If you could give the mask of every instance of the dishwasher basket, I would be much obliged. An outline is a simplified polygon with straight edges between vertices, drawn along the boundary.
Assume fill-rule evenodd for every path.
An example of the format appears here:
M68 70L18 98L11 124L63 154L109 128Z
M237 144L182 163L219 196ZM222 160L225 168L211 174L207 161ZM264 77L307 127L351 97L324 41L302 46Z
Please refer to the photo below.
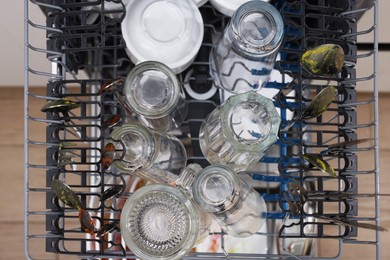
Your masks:
M254 235L238 243L255 245L250 249L232 246L231 238L217 229L212 232L203 246L199 246L184 259L336 259L343 255L343 251L351 246L361 246L380 259L380 232L370 230L361 235L361 229L315 219L312 215L340 216L364 223L379 224L379 196L371 196L379 193L378 139L377 22L378 5L376 0L368 8L357 9L359 0L275 0L270 2L281 12L285 25L285 35L274 70L280 75L267 84L263 90L274 94L274 104L279 108L283 126L287 124L293 114L299 113L314 96L327 85L334 85L338 91L337 98L321 117L296 123L289 131L281 131L277 142L245 178L265 199L268 209L266 226ZM134 65L126 54L120 23L125 14L124 5L119 4L120 8L113 10L104 9L104 0L25 0L25 253L29 259L53 259L55 253L87 259L135 259L134 255L126 249L117 230L101 237L90 236L81 230L76 212L60 203L51 188L51 181L57 177L66 182L82 200L96 223L119 223L121 207L120 200L131 194L131 189L125 192L108 207L97 202L104 190L115 185L136 185L143 181L121 173L105 172L100 163L102 150L111 131L101 123L113 115L125 113L113 93L99 93L101 86L126 75ZM190 68L178 75L182 83L199 93L204 93L212 87L212 79L209 74L208 56L215 37L221 34L228 20L208 3L200 7L204 23L204 38L200 51ZM206 115L223 101L223 95L218 92L206 100L194 100L187 94L189 113L185 122L175 133L188 149L188 163L198 163L204 166L208 165L200 150L198 138L199 128ZM336 77L318 77L305 73L299 62L300 56L306 50L323 43L336 43L343 47L346 56L342 72ZM333 191L346 191L356 195L338 200L314 199L309 201L305 216L292 216L282 195L290 178L298 179L314 192ZM338 176L335 180L313 167L310 175L305 175L303 153L310 153L323 157L336 171ZM67 114L52 112L43 113L38 110L48 101L64 98L80 102L81 106ZM28 83L32 77L44 78L48 86L43 94ZM44 56L48 61L46 70L36 69L29 59L34 56ZM334 144L367 138L367 142L360 144L352 143L330 154L327 149ZM47 21L39 22L28 15L31 8L40 8ZM358 19L365 11L372 21L368 28L358 27ZM374 93L358 100L356 93L361 86L369 86ZM28 36L39 32L46 41L45 46L37 46ZM280 92L293 78L297 80L291 86L293 95L284 95ZM369 204L373 213L368 216L359 214L359 206ZM58 165L59 152L70 155L71 161ZM368 49L360 49L360 39L369 39L374 44ZM364 60L373 63L370 71L358 69ZM358 119L358 113L369 113L370 122ZM366 189L365 183L372 183L373 190ZM210 251L211 242L217 247ZM97 19L91 22L91 16Z

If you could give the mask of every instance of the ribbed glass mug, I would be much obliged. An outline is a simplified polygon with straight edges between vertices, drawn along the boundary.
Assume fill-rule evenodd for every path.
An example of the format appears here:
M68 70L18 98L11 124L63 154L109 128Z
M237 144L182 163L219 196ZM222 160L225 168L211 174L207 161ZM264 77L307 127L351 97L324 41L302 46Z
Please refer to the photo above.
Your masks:
M283 20L277 9L267 2L259 1L250 1L240 6L234 13L231 20L225 30L222 37L215 44L210 54L210 73L214 79L215 85L233 93L243 93L248 91L261 89L268 81L272 70L283 38L284 30Z
M261 228L265 221L265 214L267 210L265 202L261 195L254 190L251 186L239 178L239 175L230 168L223 165L212 165L198 171L194 177L190 189L195 203L203 210L213 215L225 233L237 237L247 237L254 234Z
M156 131L137 123L128 123L114 129L110 136L111 141L115 144L116 149L112 165L121 171L127 172L151 181L163 183L169 183L176 180L185 167L187 158L184 146L179 139L173 136Z
M131 70L126 79L123 91L127 103L138 116L139 120L145 125L151 128L161 131L171 130L177 128L186 118L188 111L188 105L185 101L185 95L176 76L169 67L159 62L153 61L147 61L137 65Z
M225 103L218 107L209 114L201 126L199 136L200 147L205 157L210 163L227 165L236 171L244 170L261 159L265 152L277 139L281 118L271 100L255 92L251 91L246 93L231 96Z
M209 234L209 228L211 223L211 219L210 215L201 212L193 203L187 195L178 189L168 185L160 184L154 184L142 187L131 195L127 200L122 210L120 219L121 233L127 246L138 257L142 259L155 260L171 260L180 259L186 254L198 243Z

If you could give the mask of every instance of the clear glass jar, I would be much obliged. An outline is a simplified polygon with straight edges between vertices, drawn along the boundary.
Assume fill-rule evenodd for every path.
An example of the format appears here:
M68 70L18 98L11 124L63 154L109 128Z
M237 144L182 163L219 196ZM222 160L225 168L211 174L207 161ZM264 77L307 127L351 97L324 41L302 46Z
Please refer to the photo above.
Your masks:
M236 171L244 170L261 159L264 153L277 139L281 119L271 100L255 92L251 91L246 93L231 96L225 103L218 107L209 114L201 126L199 136L200 147L205 157L210 163L227 165Z
M196 174L190 189L192 193L193 199L200 208L208 213L212 213L224 232L235 237L246 237L252 235L260 229L265 222L265 214L267 210L265 202L261 195L254 190L251 186L239 178L238 174L228 167L223 165L212 165L201 170Z
M188 111L188 105L185 99L185 95L175 74L165 65L159 62L153 61L147 61L137 65L131 70L126 79L123 92L128 104L138 116L140 121L145 125L151 128L161 131L171 130L177 128L186 118Z
M225 29L223 35L215 44L210 54L210 73L214 79L215 85L233 93L242 93L253 90L258 90L264 86L268 81L272 70L283 38L284 28L283 20L277 9L270 4L262 1L251 1L242 5L235 11L229 24Z
M121 233L127 246L138 257L142 259L155 260L171 260L180 259L186 254L203 238L208 235L211 222L210 215L200 212L190 199L190 198L178 189L164 184L153 184L141 188L132 194L127 200L122 210L120 219Z
M116 148L112 165L118 169L155 182L168 183L175 181L186 166L187 157L185 148L181 141L174 136L164 134L136 123L128 123L114 129L110 136Z

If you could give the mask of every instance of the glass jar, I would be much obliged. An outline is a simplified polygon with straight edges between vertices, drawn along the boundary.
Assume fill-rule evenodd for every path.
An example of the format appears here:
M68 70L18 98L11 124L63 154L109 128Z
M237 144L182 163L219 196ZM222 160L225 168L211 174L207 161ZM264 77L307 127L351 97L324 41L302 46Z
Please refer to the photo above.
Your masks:
M137 65L131 70L126 79L123 93L128 104L138 116L139 120L145 125L151 128L161 131L171 130L177 128L186 118L188 111L188 105L185 101L185 95L175 74L165 65L159 62L153 61L147 61Z
M122 210L120 219L121 233L127 246L138 258L151 260L155 259L162 260L171 260L180 259L186 254L209 233L209 228L211 221L209 214L201 213L188 196L187 196L178 189L164 184L153 184L141 188L132 194L127 200Z
M210 54L210 73L214 79L215 85L233 93L243 93L252 90L260 90L268 81L276 59L283 37L284 29L283 20L277 9L267 2L259 1L250 1L240 6L234 13L231 20L225 30L222 37L215 44Z
M185 148L181 141L174 136L164 134L136 123L128 123L114 129L109 138L114 142L115 148L115 153L112 165L118 169L155 182L168 183L175 181L186 166L187 157Z
M261 159L264 153L277 139L281 119L271 100L255 92L251 91L246 93L231 96L225 103L218 107L209 114L201 126L199 136L200 147L205 157L210 163L227 165L236 171L244 170Z
M261 228L265 221L265 214L267 210L263 197L255 191L251 186L239 178L238 174L228 167L223 165L212 165L201 170L196 174L190 189L192 193L193 199L200 208L208 213L212 213L224 232L229 235L237 237L247 237L254 234Z

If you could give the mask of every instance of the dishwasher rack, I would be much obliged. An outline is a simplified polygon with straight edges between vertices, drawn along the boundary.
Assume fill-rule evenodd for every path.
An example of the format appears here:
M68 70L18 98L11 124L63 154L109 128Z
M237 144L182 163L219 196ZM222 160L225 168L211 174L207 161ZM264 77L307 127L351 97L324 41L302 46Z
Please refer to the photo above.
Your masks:
M265 86L264 90L275 94L274 103L280 110L283 127L291 120L291 114L298 114L312 98L327 85L334 85L338 91L337 97L328 110L319 118L297 122L289 131L281 131L277 143L248 175L247 181L260 192L268 205L267 225L250 239L266 241L259 252L231 250L227 242L229 237L217 230L209 236L219 238L217 253L201 247L187 255L184 259L337 259L348 245L368 247L380 260L380 239L378 231L371 231L369 238L359 236L359 229L316 220L312 216L317 214L333 217L347 217L353 221L379 224L379 207L378 196L366 198L361 194L379 194L378 148L377 19L377 0L368 8L356 9L358 0L275 0L271 2L281 13L285 23L285 35L275 69L280 75ZM101 86L125 76L134 65L126 54L120 24L125 14L124 4L114 11L105 9L103 0L25 0L25 224L25 253L29 259L53 259L52 253L71 255L86 259L105 258L134 258L121 241L118 230L100 238L86 234L79 227L77 212L59 203L51 189L51 183L54 178L61 178L77 193L97 224L119 223L121 203L131 190L125 192L108 207L97 202L104 190L112 186L140 182L126 173L106 172L101 166L101 153L111 130L103 125L104 121L114 115L124 113L114 94L109 92L99 93ZM191 67L178 76L183 83L198 93L205 93L212 87L212 79L209 74L208 57L215 35L219 36L229 20L208 4L199 7L204 21L204 39L199 53ZM199 128L206 115L223 101L224 96L218 92L206 101L194 100L186 93L189 111L186 121L175 133L188 149L188 163L208 164L200 151L198 139ZM302 69L299 60L303 51L324 43L335 43L341 45L346 55L342 72L336 77L327 78L310 75ZM353 193L354 197L337 200L317 199L310 200L304 216L292 216L282 195L291 179L299 180L314 192L341 191ZM44 113L32 108L32 104L42 107L47 101L67 98L80 102L81 106L66 115L55 112ZM338 177L334 180L313 167L307 175L303 152L320 156L336 169ZM51 68L46 71L36 70L28 59L35 55L45 55ZM353 144L330 154L326 149L335 143L370 138L364 145ZM46 93L38 93L28 84L31 77L42 77L47 79ZM372 87L373 96L365 100L357 100L356 91L365 83ZM373 42L372 49L358 52L359 38L362 34L370 36ZM368 199L374 203L372 216L360 216L358 207ZM360 61L365 59L373 61L372 71L364 75L356 74ZM369 28L358 29L357 19L364 11L373 18ZM29 39L29 34L40 31L46 39L46 46L36 46ZM45 15L45 24L35 22L33 17L29 17L29 10L39 7ZM372 122L361 122L357 114L368 110L373 116ZM333 242L331 252L317 252L325 240ZM58 166L59 153L71 155L72 161ZM310 249L304 253L295 253L293 246L304 245ZM363 184L368 181L373 182L375 190L366 191ZM291 87L294 95L283 95L281 90L287 86ZM96 16L96 22L89 21L91 16ZM41 162L39 155L45 155L45 161Z

